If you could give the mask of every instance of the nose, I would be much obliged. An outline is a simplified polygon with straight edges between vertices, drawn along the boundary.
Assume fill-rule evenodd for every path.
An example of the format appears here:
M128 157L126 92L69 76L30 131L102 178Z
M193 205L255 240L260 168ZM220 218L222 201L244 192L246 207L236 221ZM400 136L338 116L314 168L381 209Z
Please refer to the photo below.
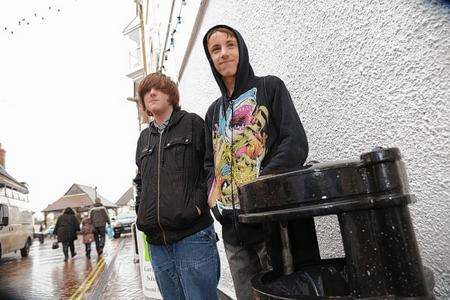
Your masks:
M227 48L228 47L222 47L221 50L220 54L222 58L227 58L229 54L229 52Z
M151 89L149 93L149 97L151 98L155 98L156 96L156 91L153 89Z

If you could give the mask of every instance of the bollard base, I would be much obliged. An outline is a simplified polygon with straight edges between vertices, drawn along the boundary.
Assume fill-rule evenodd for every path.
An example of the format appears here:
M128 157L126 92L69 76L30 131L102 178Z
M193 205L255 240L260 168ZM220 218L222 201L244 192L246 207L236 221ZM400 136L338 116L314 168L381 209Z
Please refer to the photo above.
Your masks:
M352 299L349 296L349 289L347 279L347 273L345 265L345 259L340 258L336 259L323 260L317 264L305 265L301 267L301 270L285 276L281 276L271 271L265 273L259 274L252 279L253 288L255 299L337 299Z
M349 287L347 270L344 257L335 259L321 260L320 263L302 266L301 271L297 271L289 275L280 275L270 271L256 275L252 280L253 291L254 299L263 300L323 300L335 299L344 300L373 300L377 299L400 300L423 300L434 299L433 295L420 297L412 297L392 295L373 296L360 298L352 295ZM435 285L431 284L430 289Z

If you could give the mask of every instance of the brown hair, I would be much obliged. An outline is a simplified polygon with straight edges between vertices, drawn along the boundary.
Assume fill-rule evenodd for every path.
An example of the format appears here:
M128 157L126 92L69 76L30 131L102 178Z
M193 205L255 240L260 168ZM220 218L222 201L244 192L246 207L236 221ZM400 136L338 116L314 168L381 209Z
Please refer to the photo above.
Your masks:
M225 27L219 27L215 28L207 33L206 40L206 44L208 45L209 40L212 35L217 32L221 32L226 34L229 37L233 37L237 39L237 37L235 33L231 30Z
M168 102L175 108L179 108L179 93L177 85L167 76L161 73L157 72L158 73L153 73L146 76L140 83L138 88L139 102L143 109L150 115L150 112L146 109L144 101L144 96L153 89L163 92L169 96Z

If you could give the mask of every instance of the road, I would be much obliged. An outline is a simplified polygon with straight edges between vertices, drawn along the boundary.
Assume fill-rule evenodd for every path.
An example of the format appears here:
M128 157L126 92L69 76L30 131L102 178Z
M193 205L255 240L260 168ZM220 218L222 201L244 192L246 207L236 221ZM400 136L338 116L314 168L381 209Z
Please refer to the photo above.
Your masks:
M10 253L3 256L0 262L0 270L1 290L9 296L18 299L70 299L75 292L84 284L87 278L93 279L94 271L97 278L100 275L105 267L109 264L122 241L127 239L107 240L106 243L103 258L98 258L94 249L92 259L87 259L85 255L84 246L78 239L75 243L77 255L65 263L61 245L59 249L52 249L51 247L53 240L48 238L43 245L36 240L34 241L28 258L21 258L20 253ZM95 282L94 279L91 284Z
M58 249L51 249L53 239L47 239L41 245L36 239L32 245L29 256L21 259L20 252L5 254L0 261L0 299L104 299L144 299L142 294L139 264L134 262L135 257L133 242L131 235L124 235L120 238L111 240L107 238L102 258L97 257L94 244L92 244L93 251L89 260L85 255L84 247L80 236L75 243L77 255L65 263L61 245ZM218 288L234 298L234 292L228 266L221 240L218 245L221 258L221 280ZM221 299L231 299L223 295Z

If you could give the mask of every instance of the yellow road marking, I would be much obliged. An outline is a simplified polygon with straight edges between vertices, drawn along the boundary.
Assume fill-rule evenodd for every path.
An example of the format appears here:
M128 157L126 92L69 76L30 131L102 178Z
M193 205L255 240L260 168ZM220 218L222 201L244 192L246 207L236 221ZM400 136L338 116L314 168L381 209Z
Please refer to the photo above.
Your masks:
M98 275L103 269L105 265L105 260L103 255L97 263L94 269L91 270L87 277L84 281L70 298L70 300L81 300L84 295L90 288L94 282Z

